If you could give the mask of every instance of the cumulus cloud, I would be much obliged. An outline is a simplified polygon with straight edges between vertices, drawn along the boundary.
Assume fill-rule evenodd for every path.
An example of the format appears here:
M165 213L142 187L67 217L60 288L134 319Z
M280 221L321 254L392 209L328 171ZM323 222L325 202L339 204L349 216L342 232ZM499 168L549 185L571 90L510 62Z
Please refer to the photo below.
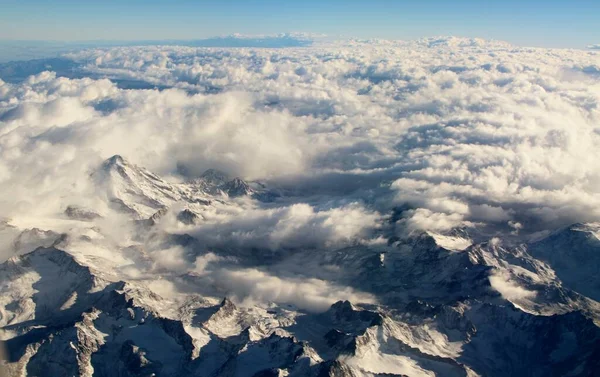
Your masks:
M162 92L154 91L120 91L108 80L93 81L88 79L72 80L57 77L48 72L31 77L19 87L4 83L0 107L4 109L1 119L2 123L0 177L2 184L12 195L4 197L2 207L7 216L26 211L55 212L67 204L56 201L65 196L91 198L88 174L104 159L115 154L123 154L134 161L160 173L174 173L177 166L185 165L192 174L199 174L207 168L214 167L249 178L283 174L293 174L304 167L307 148L301 147L303 123L294 123L292 116L282 111L265 111L254 108L246 93L230 93L220 96L189 95L176 89ZM100 111L106 106L114 107L110 113Z
M282 278L254 269L229 270L223 269L218 272L218 276L221 287L233 294L234 298L248 304L259 302L274 302L292 304L301 309L318 312L325 311L334 303L341 300L349 300L356 303L375 303L375 298L371 295L355 291L348 287L342 287L323 280L303 277L287 278Z
M247 205L207 214L205 222L191 231L208 244L245 245L258 248L331 247L369 239L393 208L405 205L407 209L397 221L397 231L426 229L444 231L460 226L490 226L509 233L537 232L573 222L600 219L600 173L595 167L600 152L596 146L600 140L600 83L596 55L588 51L519 48L500 42L455 38L431 38L414 42L356 41L303 48L277 49L246 48L230 49L165 46L119 47L87 50L63 56L74 64L81 78L67 78L45 71L18 83L0 82L0 189L3 194L0 208L5 216L52 217L74 202L94 209L104 206L88 176L106 158L118 153L164 177L186 174L184 179L198 177L206 168L217 168L246 179L259 179L283 189L284 197L271 205Z
M460 226L464 225L464 217L457 213L448 214L437 212L432 212L431 210L424 208L418 208L418 209L406 211L404 219L400 220L397 224L400 228L400 234L404 231L411 232L421 230L443 231L447 231Z
M536 292L528 290L520 286L514 281L513 281L508 273L498 270L488 278L492 287L496 290L506 299L517 304L521 300L531 299L536 296Z
M231 208L231 212L206 213L204 222L193 229L185 229L186 232L194 236L209 246L256 248L261 248L270 250L311 248L340 247L369 237L370 231L378 227L380 215L373 211L369 211L355 203L342 207L329 209L320 211L305 203L299 203L290 206L266 209L244 207L238 208Z
M151 255L153 262L153 269L158 271L163 270L178 272L186 272L190 267L190 266L185 257L185 249L179 246L175 246L169 248L156 250ZM198 267L204 269L206 264L202 264L202 258Z

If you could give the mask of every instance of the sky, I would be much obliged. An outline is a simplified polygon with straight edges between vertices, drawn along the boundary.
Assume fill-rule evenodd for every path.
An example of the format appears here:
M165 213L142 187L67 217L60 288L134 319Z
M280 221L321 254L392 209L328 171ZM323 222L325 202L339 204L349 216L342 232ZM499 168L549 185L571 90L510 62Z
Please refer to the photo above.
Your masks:
M371 0L367 1L315 0L291 1L256 0L202 1L182 0L163 1L153 0L104 1L46 0L0 0L0 40L51 40L60 41L197 39L236 33L256 35L286 32L308 32L347 37L397 39L413 39L426 36L449 35L505 40L514 44L526 46L583 48L588 45L600 43L600 1L596 0L535 0L478 1L474 0L427 0L411 1Z

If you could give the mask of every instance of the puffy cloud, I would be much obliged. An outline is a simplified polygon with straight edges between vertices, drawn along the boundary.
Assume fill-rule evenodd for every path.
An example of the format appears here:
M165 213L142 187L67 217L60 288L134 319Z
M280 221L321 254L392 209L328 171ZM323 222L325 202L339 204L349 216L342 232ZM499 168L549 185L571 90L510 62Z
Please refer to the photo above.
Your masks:
M506 299L512 302L518 303L521 300L532 299L536 296L536 292L528 290L518 285L515 281L511 280L510 274L499 270L489 277L490 285L496 290Z
M596 220L600 217L599 172L594 167L598 157L600 84L595 53L586 51L519 48L500 42L455 38L431 38L413 42L357 41L295 49L228 49L169 46L120 47L88 50L67 55L81 79L68 79L45 71L17 84L0 84L0 185L6 195L1 207L7 216L27 212L55 213L75 199L95 207L102 205L91 200L87 173L105 158L117 153L164 176L184 172L194 177L207 168L218 168L241 177L266 179L295 198L278 204L282 207L251 210L235 219L212 219L205 226L223 236L275 248L305 241L292 235L314 233L315 244L331 244L373 228L371 213L384 213L403 203L411 207L402 223L413 229L445 229L460 225L486 224L513 231L508 222L524 224L519 233L534 232L570 222ZM348 201L363 203L364 215L348 210ZM335 217L333 210L342 210L337 229L324 219ZM249 219L258 223L256 231Z
M369 211L355 203L346 206L318 211L310 205L303 203L271 209L263 209L247 207L237 207L231 208L231 212L206 213L204 221L194 229L183 230L191 234L210 247L227 247L260 248L272 250L335 247L340 247L369 237L370 232L377 227L381 216L375 212Z
M82 51L64 56L69 72L38 72L19 82L6 77L0 83L0 215L8 221L0 223L0 261L40 245L57 245L96 269L103 279L143 286L173 302L160 308L172 313L193 307L179 305L192 294L214 299L228 296L244 304L274 302L320 313L339 300L371 304L392 296L400 304L414 299L397 283L398 292L387 292L377 273L394 277L400 271L433 274L428 266L396 264L394 260L420 261L411 257L408 243L397 250L394 240L407 233L429 230L438 243L458 252L465 248L485 237L494 248L549 234L548 230L573 222L600 221L600 148L600 78L596 51L529 49L475 39L431 38L413 42L355 41L306 48L272 49L250 48L228 49L167 46L118 47ZM195 192L202 199L197 203L175 203L198 187L179 183L196 178L207 168L221 169L275 195L268 200ZM537 282L526 269L497 264L489 278L490 286L506 299L525 308L535 307ZM155 225L111 210L107 190L140 204L139 218L147 217L166 203L171 208L157 213ZM105 159L116 154L157 174L139 170L130 176L118 166L107 174L93 174ZM64 213L68 205L92 216L77 219ZM183 209L195 211L185 222L175 220ZM453 254L454 265L461 269L466 259ZM418 250L431 246L419 239ZM169 200L154 200L162 194Z
M153 262L153 269L159 271L164 270L178 272L186 272L190 267L190 266L185 257L185 249L179 246L175 246L169 248L156 250L151 255ZM199 267L203 269L207 263L202 264L202 259L200 259Z
M463 215L456 213L448 214L437 212L432 212L431 210L423 208L419 208L415 210L410 210L405 214L406 218L398 222L401 232L405 231L410 232L419 230L446 231L456 228L465 224Z
M175 173L177 165L184 165L195 175L208 168L216 167L247 178L294 173L304 168L305 157L309 152L302 145L303 123L294 123L292 116L282 111L265 111L254 108L246 93L227 93L221 96L189 95L176 89L165 91L129 91L119 90L107 80L94 81L89 79L73 80L58 78L49 73L43 73L18 86L8 85L0 106L6 110L0 116L2 121L0 176L3 187L12 194L4 197L2 207L6 215L28 211L45 212L45 207L55 212L69 203L56 202L70 192L70 200L79 196L91 198L88 175L103 159L115 154L124 154L132 160L161 173Z
M259 302L274 302L292 304L301 309L317 312L325 311L334 303L341 300L349 300L356 303L375 303L375 298L371 295L355 291L351 288L338 286L324 280L302 277L281 278L255 269L230 270L224 269L218 272L218 276L221 287L233 295L235 299L240 300L247 304Z

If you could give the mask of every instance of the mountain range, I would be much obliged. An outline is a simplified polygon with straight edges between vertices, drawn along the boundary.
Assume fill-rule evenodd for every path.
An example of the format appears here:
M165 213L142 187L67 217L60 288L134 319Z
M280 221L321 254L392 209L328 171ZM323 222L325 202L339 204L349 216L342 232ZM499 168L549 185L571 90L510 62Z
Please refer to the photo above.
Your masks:
M445 232L413 231L399 237L385 227L393 227L394 214L389 214L388 225L379 228L380 242L321 247L285 245L275 248L245 242L233 247L220 242L223 235L198 232L198 226L209 223L220 213L235 213L250 204L265 207L287 199L290 193L261 181L245 181L211 168L196 179L175 181L161 177L116 155L100 164L88 177L101 204L94 208L75 203L66 207L50 229L23 228L6 219L1 228L3 239L10 239L11 256L0 264L0 336L7 351L3 374L10 376L451 376L594 376L600 374L600 223L575 224L518 244L495 236L482 242L470 229L458 228ZM313 293L326 288L341 295L321 296Z

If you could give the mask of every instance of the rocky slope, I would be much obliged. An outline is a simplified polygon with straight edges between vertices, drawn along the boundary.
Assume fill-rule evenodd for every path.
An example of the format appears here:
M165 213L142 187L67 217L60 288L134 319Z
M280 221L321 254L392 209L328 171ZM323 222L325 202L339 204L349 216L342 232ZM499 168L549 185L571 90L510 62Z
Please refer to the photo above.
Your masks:
M0 336L9 352L2 366L8 376L424 376L592 376L600 374L600 312L598 278L600 244L597 224L579 224L560 230L536 242L505 246L497 239L475 244L460 229L446 234L413 233L403 238L389 237L386 242L340 248L288 250L271 259L259 258L261 250L238 248L209 248L192 230L220 211L240 210L240 200L260 201L264 196L277 197L262 184L242 181L211 170L192 182L172 183L116 155L103 163L90 177L109 209L106 213L82 207L68 207L63 214L73 225L62 234L51 229L20 229L5 225L14 242L8 246L12 255L0 265ZM277 289L284 290L302 280L345 287L372 299L328 303L324 309L306 310L280 300L251 301L229 296L233 271L279 279ZM104 222L116 215L127 217L125 237ZM268 290L268 279L260 289Z

